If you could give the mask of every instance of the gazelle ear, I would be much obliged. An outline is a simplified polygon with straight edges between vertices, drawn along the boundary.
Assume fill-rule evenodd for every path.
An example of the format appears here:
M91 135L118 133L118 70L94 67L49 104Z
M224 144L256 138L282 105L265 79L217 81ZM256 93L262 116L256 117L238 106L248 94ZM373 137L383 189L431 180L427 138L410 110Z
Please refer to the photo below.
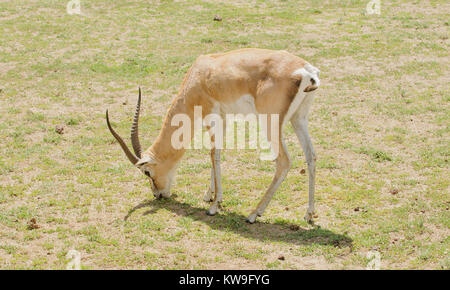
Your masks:
M145 155L135 164L138 168L139 167L145 164L156 164L155 160L148 156L145 156Z

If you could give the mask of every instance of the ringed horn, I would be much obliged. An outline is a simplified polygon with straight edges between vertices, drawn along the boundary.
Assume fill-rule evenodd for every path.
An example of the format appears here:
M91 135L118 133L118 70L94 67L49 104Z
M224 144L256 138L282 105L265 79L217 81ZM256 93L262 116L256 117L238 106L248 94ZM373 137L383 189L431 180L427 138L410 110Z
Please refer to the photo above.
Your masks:
M131 140L133 149L136 154L133 154L120 136L112 127L109 120L108 110L106 110L106 117L107 125L111 133L115 138L132 164L136 164L141 157L141 146L139 141L138 126L140 109L141 97L141 90L139 87L139 94L131 130Z

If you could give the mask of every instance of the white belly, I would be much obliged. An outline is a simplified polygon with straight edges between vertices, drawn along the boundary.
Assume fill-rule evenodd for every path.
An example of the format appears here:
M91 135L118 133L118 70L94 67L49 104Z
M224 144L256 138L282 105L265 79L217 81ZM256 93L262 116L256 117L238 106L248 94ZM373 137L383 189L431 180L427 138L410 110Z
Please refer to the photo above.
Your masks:
M215 113L218 113L222 115L229 114L241 114L245 115L250 114L257 114L254 98L254 97L248 94L242 96L234 102L230 103L217 103L217 107L215 106L217 111L219 111Z

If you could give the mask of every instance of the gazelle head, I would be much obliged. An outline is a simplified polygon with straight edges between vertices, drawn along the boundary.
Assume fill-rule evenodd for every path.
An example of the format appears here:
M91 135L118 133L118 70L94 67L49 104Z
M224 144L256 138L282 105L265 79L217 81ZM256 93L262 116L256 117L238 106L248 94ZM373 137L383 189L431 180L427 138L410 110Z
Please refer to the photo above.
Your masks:
M131 130L131 139L134 155L120 136L112 127L109 120L108 110L106 110L106 117L107 125L111 133L118 142L127 157L130 161L135 166L150 179L153 193L156 198L165 197L170 197L170 185L171 183L173 170L168 170L165 164L158 162L148 154L142 154L138 131L139 116L141 99L141 90L139 87L139 95Z

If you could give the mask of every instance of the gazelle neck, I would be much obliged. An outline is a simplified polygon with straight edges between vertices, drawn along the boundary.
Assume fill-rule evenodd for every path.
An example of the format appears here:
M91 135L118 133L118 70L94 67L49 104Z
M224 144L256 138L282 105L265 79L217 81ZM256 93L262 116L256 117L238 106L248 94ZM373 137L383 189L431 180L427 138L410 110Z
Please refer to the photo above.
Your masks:
M158 163L166 164L168 168L171 168L177 164L184 154L186 149L183 147L179 149L175 149L172 143L172 136L174 132L178 129L178 126L172 126L171 123L173 117L178 114L186 114L193 121L193 106L187 104L185 98L180 95L178 95L172 102L166 115L163 123L162 128L158 136L152 146L148 149L147 154L151 156Z

